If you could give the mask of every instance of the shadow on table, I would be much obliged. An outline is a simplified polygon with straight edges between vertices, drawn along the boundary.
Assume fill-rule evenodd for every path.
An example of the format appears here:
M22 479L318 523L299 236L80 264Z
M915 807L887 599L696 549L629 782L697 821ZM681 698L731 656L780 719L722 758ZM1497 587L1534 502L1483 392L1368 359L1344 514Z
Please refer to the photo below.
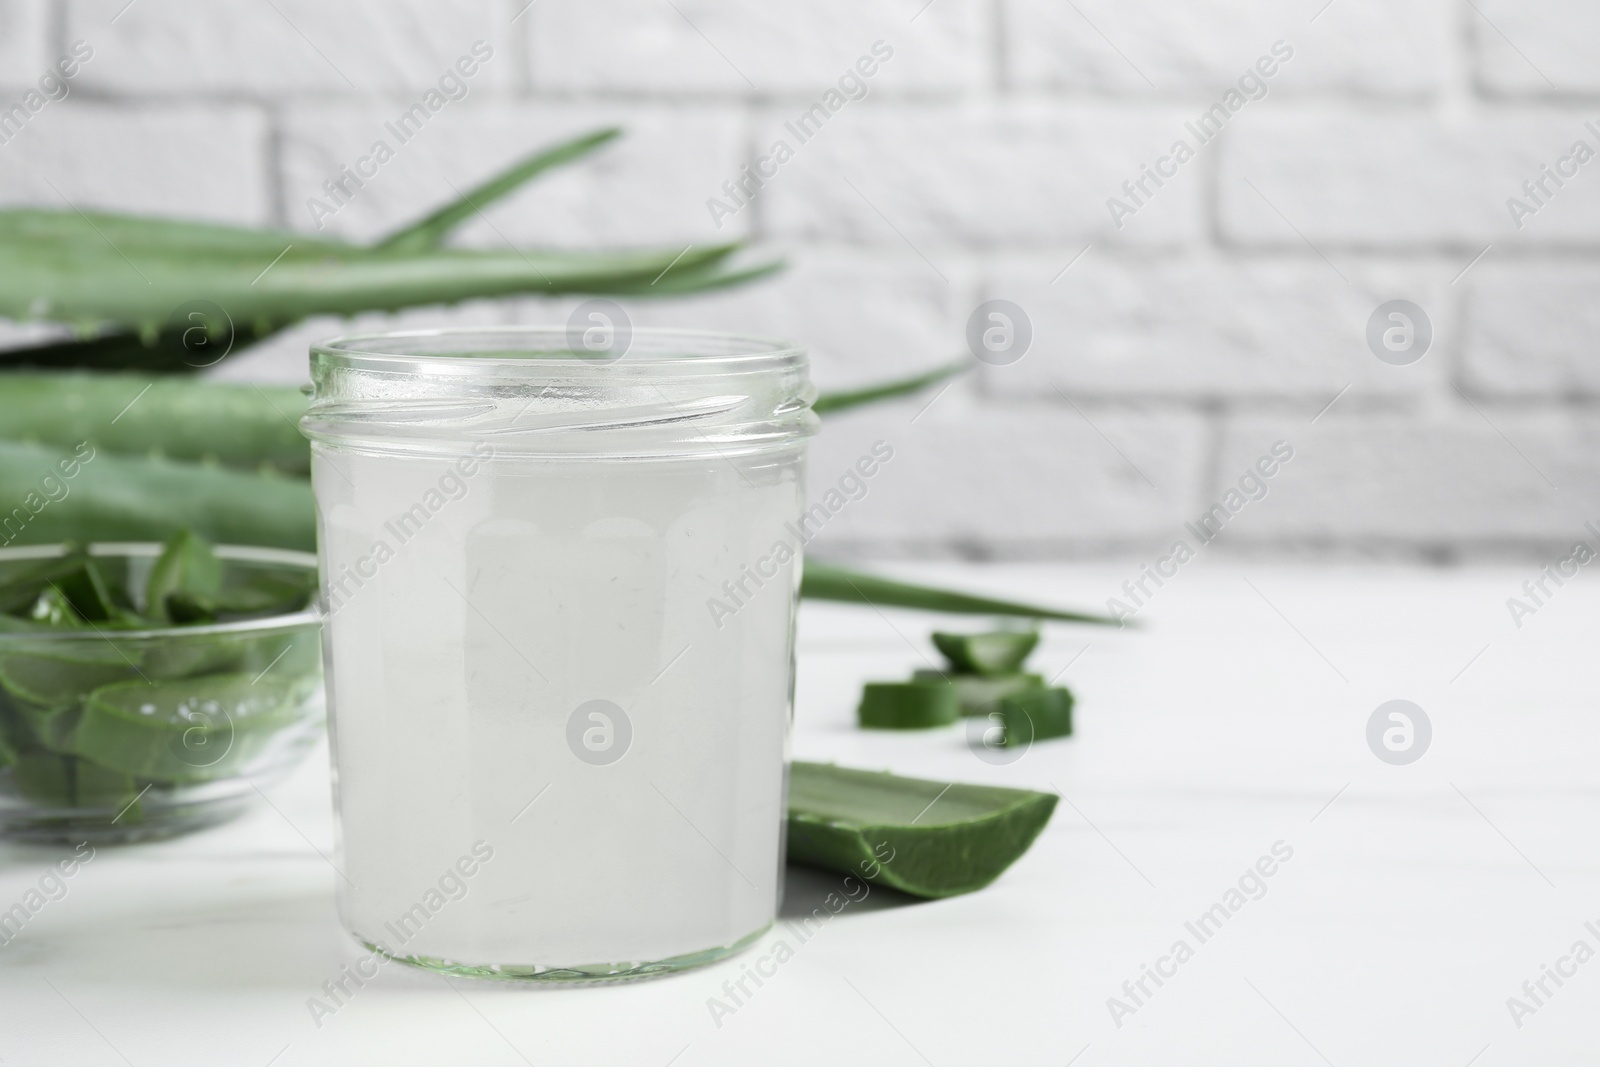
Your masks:
M788 920L800 919L816 914L819 910L825 914L855 914L932 902L888 887L869 883L858 876L788 864L785 871L784 892L778 918Z

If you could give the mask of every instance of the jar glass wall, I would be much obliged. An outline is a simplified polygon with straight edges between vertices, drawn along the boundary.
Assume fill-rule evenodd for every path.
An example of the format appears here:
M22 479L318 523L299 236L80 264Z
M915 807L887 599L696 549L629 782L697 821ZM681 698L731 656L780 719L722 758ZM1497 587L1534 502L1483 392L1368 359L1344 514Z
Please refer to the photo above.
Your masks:
M301 424L311 439L326 617L324 640L338 820L341 920L360 941L392 957L453 973L563 981L635 977L718 959L758 936L775 918L781 879L805 442L815 426L804 354L791 346L734 336L638 331L620 358L595 358L560 330L492 329L345 337L312 349L314 403Z

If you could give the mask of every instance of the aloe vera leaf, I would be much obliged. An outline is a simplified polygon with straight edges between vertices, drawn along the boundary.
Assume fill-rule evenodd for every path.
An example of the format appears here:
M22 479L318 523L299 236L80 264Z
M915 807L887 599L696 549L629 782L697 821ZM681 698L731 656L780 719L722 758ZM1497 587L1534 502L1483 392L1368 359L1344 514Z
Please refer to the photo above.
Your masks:
M972 365L971 360L960 360L911 377L889 381L853 390L832 392L819 395L812 405L812 410L819 415L838 412L879 401L897 398L917 392L970 369Z
M1073 694L1065 686L1024 691L1001 699L996 706L1004 732L1004 747L1025 747L1038 740L1072 735Z
M1036 630L1022 631L1001 630L975 634L959 634L935 632L931 635L933 642L955 671L983 675L1009 674L1018 671L1039 642L1039 634Z
M745 284L776 273L785 268L786 264L782 259L768 261L748 267L734 268L720 262L701 267L687 268L680 262L653 279L621 282L605 291L611 295L642 297L667 297L718 290Z
M56 210L33 208L0 209L0 247L25 242L82 242L92 238L115 257L117 248L127 253L152 249L199 254L228 254L272 257L291 244L323 252L335 253L358 247L334 238L319 237L293 231L247 227L217 223L99 211Z
M0 439L47 444L70 450L86 443L96 451L141 455L153 452L171 459L203 461L243 469L270 467L286 473L305 474L309 472L309 447L295 422L305 411L310 400L295 387L239 385L143 374L17 372L4 376L0 390Z
M0 372L65 370L70 369L111 372L140 370L171 373L193 372L214 364L220 358L208 347L194 348L194 335L186 329L162 329L152 338L143 337L137 332L120 330L87 338L66 340L0 350ZM224 341L211 342L228 351L239 351L277 332L284 324L264 324L234 323L231 349Z
M40 318L82 325L105 324L157 331L174 308L205 300L222 308L232 322L295 320L316 314L345 314L525 293L603 292L656 279L670 268L688 270L726 258L738 246L729 244L671 250L597 252L445 249L416 253L397 253L350 247L336 251L292 247L279 258L147 246L118 251L89 229L82 238L50 242L8 241L0 232L0 313L15 318Z
M0 528L13 544L48 544L77 538L90 541L161 541L186 525L215 543L260 545L306 550L315 548L314 514L309 480L252 474L176 461L139 459L103 454L86 463L68 483L70 493L33 514L20 505L0 513ZM22 501L30 493L37 493L40 478L68 455L52 449L0 441L0 501Z
M913 672L913 680L942 681L954 689L963 716L971 716L985 713L1001 698L1026 690L1044 687L1044 679L1037 673L1018 673L990 676L971 674L955 674L928 669L919 669Z
M0 511L0 526L20 544L51 543L76 538L92 541L161 540L186 525L218 544L248 544L314 551L316 540L311 489L307 480L240 473L196 464L102 455L83 465L69 495L32 516L14 517L9 527L7 514ZM1120 626L1117 619L976 596L946 589L892 580L808 559L804 571L800 595L814 599L945 612L1019 616ZM33 446L0 442L0 500L23 498L61 454Z
M97 372L46 373L18 371L6 375L0 395L0 439L45 444L71 449L87 441L94 449L129 455L158 454L170 459L202 461L240 469L270 468L285 473L309 473L310 447L295 422L308 408L309 398L296 387L237 385L176 376ZM852 405L859 393L821 394L813 410L836 411ZM870 390L887 396L907 383L888 383Z
M814 599L870 605L880 607L900 607L947 613L999 615L1116 626L1126 625L1123 621L1099 614L1069 611L974 595L936 587L897 581L807 559L803 571L800 595Z
M616 126L591 131L565 142L539 150L469 190L457 199L379 242L375 247L395 251L415 251L438 246L448 233L484 208L510 194L544 171L578 160L621 135L622 130Z
M922 729L952 724L959 718L960 708L955 690L947 682L914 680L909 682L870 682L865 685L857 710L858 724L866 728L893 729Z
M1047 823L1059 798L1049 793L919 779L796 760L791 766L788 817L788 858L794 862L855 875L921 897L945 897L977 890L991 883L1026 851Z
M90 232L106 248L124 257L131 250L175 248L209 254L226 253L265 261L292 247L297 255L336 256L357 248L345 242L287 231L264 230L97 212L58 212L24 209L0 212L0 282L5 279L6 243L90 242ZM192 328L162 325L148 312L100 336L0 351L0 368L163 369L180 372L193 370L216 361L209 351L196 352ZM539 151L496 174L446 206L390 235L370 251L417 252L435 248L450 229L546 170L577 159L612 139L621 131L607 127ZM735 271L695 265L695 257L688 256L649 276L594 279L592 291L653 296L675 295L743 284L782 268L781 260ZM242 349L279 331L299 317L257 317L244 320L229 316L226 351ZM99 320L46 315L81 326ZM171 305L156 310L171 314Z
M277 733L305 718L289 682L269 675L258 680L246 673L209 675L151 683L136 681L106 685L89 694L72 740L74 752L101 765L134 776L172 782L201 781L228 776L252 760Z
M168 596L201 597L216 594L221 588L222 566L211 545L207 540L187 527L176 532L167 539L147 578L145 594L146 612L154 619L164 622L174 621L167 608Z

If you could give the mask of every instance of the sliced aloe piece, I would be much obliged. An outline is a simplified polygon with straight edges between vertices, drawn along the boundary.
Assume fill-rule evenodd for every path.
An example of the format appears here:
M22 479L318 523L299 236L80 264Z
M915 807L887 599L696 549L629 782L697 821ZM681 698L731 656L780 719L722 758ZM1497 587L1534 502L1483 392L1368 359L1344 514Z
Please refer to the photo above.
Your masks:
M112 806L130 801L139 793L140 787L131 776L101 767L82 759L50 753L30 753L19 756L11 771L13 784L22 795L38 803L64 807L75 806L93 807ZM135 812L124 814L124 821Z
M1072 735L1073 694L1065 686L1025 691L1000 700L997 709L1004 727L1004 747L1018 747L1028 745L1035 741Z
M1059 798L1049 793L911 778L797 760L791 767L788 818L788 858L795 862L850 874L922 897L945 897L973 891L991 883L1028 849L1047 823Z
M948 725L960 718L960 708L954 689L942 680L934 682L916 680L908 682L870 682L865 685L858 709L858 722L862 727L888 729L919 729Z
M58 587L52 585L42 590L27 614L27 621L49 629L85 628L85 622Z
M189 528L185 528L175 533L165 541L162 552L153 565L146 582L145 601L147 613L159 621L172 621L167 602L169 597L180 596L204 597L216 594L220 590L222 579L222 566L209 541Z
M1013 673L1019 670L1039 641L1039 632L1030 630L1003 630L974 634L958 634L934 632L932 638L934 644L956 671L989 676Z
M19 651L0 653L0 685L13 697L24 703L51 709L71 705L101 686L137 676L136 668L113 646L106 644L76 648L70 653Z
M88 760L76 759L73 763L73 786L75 802L81 806L119 806L133 801L142 788L130 775L100 766ZM138 812L136 806L123 814L119 822L138 822Z
M0 688L0 741L13 751L33 750L39 746L38 738L30 720L21 709L18 701Z
M28 613L44 592L69 579L81 566L86 556L82 548L68 543L63 555L38 561L12 569L0 586L0 612L10 616Z
M303 718L292 682L240 673L198 676L186 679L151 683L132 681L104 686L89 695L72 739L75 753L109 768L139 777L174 782L209 780L234 774L266 747L276 733Z
M30 749L40 748L63 755L71 754L72 736L82 710L77 702L59 707L44 707L12 697L9 703L10 731Z
M172 621L180 624L202 622L226 622L294 612L306 607L315 589L315 576L308 574L292 578L267 575L254 575L247 584L223 590L208 592L181 591L168 594L165 607Z
M33 752L20 755L10 770L12 783L19 794L33 802L54 806L66 807L74 805L72 758L45 752Z
M952 674L929 669L918 669L913 674L913 680L932 682L943 681L950 685L955 691L962 716L985 714L1001 698L1032 689L1042 688L1045 682L1040 675L1032 673L1015 673L988 677L972 674Z
M113 561L96 559L81 553L76 557L78 565L62 577L49 582L49 587L61 594L75 612L85 620L104 623L121 623L137 621L132 612L132 604L125 591L125 582L112 572L115 568Z

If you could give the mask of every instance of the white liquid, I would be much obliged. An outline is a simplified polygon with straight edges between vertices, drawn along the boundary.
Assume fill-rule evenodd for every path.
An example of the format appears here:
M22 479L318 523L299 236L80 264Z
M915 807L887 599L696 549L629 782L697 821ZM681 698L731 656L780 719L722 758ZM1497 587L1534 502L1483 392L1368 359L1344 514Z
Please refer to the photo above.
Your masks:
M731 945L774 920L783 862L784 772L792 692L793 614L797 559L757 585L746 577L737 612L714 619L708 599L735 606L724 587L783 543L793 548L803 479L795 456L576 462L496 456L462 479L450 460L332 452L318 445L314 472L326 585L345 579L328 624L328 677L339 830L340 912L347 929L392 953L466 964L559 967L656 961ZM606 765L584 762L568 744L569 718L592 699L615 702L632 724L625 755ZM395 520L423 503L422 522L402 529Z

